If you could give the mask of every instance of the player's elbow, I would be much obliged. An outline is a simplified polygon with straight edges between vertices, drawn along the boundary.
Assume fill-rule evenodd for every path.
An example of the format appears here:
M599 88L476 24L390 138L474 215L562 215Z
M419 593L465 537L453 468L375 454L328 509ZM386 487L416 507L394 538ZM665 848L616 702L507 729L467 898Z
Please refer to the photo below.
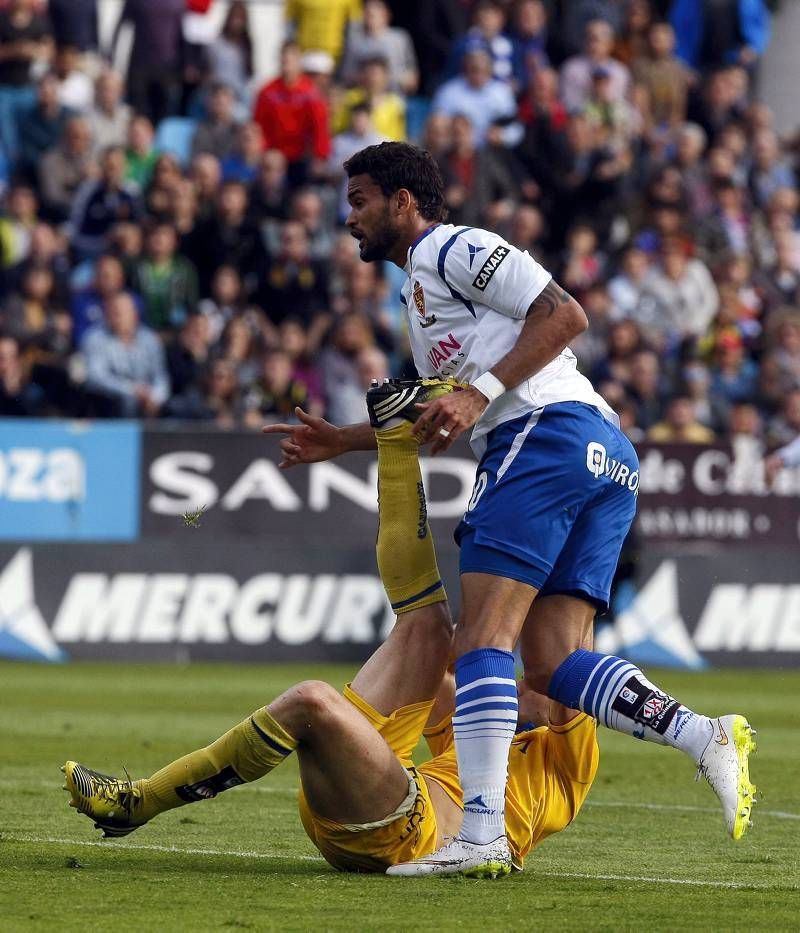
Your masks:
M582 307L574 298L570 298L570 300L562 306L562 316L565 329L568 333L567 339L567 343L587 330L589 326L588 318Z

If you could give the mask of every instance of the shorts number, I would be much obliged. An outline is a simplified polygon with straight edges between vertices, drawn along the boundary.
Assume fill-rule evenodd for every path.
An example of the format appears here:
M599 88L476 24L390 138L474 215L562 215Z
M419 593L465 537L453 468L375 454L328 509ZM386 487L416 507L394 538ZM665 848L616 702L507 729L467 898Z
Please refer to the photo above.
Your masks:
M476 507L488 484L488 474L484 471L478 475L472 494L467 507L467 511L471 511Z

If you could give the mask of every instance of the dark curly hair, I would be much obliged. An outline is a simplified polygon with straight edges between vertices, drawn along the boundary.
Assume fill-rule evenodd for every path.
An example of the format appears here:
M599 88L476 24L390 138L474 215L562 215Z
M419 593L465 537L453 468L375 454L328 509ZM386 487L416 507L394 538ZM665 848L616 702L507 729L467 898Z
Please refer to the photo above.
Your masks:
M443 221L446 217L443 180L439 168L429 152L419 147L403 142L384 142L361 149L343 164L349 178L366 173L380 187L384 195L388 196L403 188L411 192L417 203L417 208L421 216L430 221Z

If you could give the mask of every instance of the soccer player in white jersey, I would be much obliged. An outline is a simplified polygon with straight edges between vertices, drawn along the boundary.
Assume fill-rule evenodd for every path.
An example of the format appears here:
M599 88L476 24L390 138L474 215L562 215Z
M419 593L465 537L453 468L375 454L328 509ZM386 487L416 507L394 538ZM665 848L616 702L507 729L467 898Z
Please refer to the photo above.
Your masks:
M579 372L568 343L588 326L583 310L533 258L487 230L445 224L442 178L430 154L412 145L392 142L366 148L345 162L351 211L346 222L365 261L390 260L407 272L403 291L414 361L421 377L452 377L466 387L435 397L424 380L413 383L386 382L367 396L373 423L338 428L298 411L301 425L266 428L267 433L283 431L283 467L326 459L350 450L374 448L376 428L403 424L437 454L468 429L479 464L473 493L459 529L462 610L455 641L456 709L453 721L460 778L464 791L464 819L457 838L426 858L391 868L390 874L462 873L490 864L495 875L510 871L511 861L503 825L508 756L517 716L513 650L519 640L528 685L564 705L587 712L604 725L640 739L680 749L692 758L721 801L729 833L738 840L749 823L754 790L747 771L753 733L744 716L732 715L711 719L690 709L649 681L633 663L581 648L596 612L605 610L622 542L634 517L639 474L637 457L611 409ZM382 467L378 481L402 484L402 459ZM424 598L429 582L420 577L418 593L405 593L405 599Z

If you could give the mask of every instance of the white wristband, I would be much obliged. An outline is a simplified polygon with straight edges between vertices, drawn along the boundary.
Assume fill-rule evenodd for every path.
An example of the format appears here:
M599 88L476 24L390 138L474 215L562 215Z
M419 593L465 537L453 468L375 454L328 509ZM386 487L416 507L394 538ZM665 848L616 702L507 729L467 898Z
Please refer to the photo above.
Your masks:
M490 372L487 371L476 379L471 385L479 391L488 399L490 403L505 393L506 388L500 380Z

